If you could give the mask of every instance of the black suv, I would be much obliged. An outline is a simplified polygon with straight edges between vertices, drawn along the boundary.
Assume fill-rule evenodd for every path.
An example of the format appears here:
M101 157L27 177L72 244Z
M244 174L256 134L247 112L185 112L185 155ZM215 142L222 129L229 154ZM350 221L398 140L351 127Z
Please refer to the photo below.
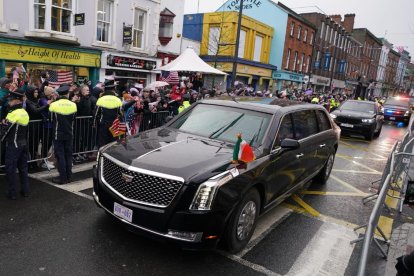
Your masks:
M374 102L368 101L353 100L349 100L341 104L339 108L329 114L341 129L342 133L355 134L359 134L365 137L366 140L371 140L375 137L380 135L384 119L380 104Z
M239 103L232 101L216 101L210 100L196 103L162 127L140 133L124 142L108 144L99 150L97 165L94 169L94 199L100 207L132 230L179 242L183 247L200 248L213 247L222 239L230 252L240 251L249 241L254 231L258 217L267 210L283 201L296 190L312 179L321 184L326 183L332 168L340 134L340 130L333 122L324 108L317 105L295 103L287 101L277 101L268 105L253 103ZM252 147L257 158L249 163L232 164L233 149L239 132Z
M392 97L387 99L383 105L384 113L384 119L388 121L395 121L402 122L406 124L408 124L412 113L412 109L409 98L397 97Z

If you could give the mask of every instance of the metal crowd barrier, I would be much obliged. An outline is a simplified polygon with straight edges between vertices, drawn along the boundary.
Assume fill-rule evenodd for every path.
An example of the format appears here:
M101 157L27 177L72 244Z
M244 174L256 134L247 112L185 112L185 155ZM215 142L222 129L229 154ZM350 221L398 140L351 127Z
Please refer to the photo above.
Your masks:
M28 139L29 163L40 162L46 162L53 154L52 144L53 136L51 124L50 120L30 120L28 127ZM93 127L93 116L80 116L75 119L74 124L73 155L76 156L96 152L98 149L97 145L98 129ZM140 114L138 132L140 132L159 127L165 124L165 119L171 114L167 111L162 111L156 113ZM4 167L5 161L5 143L0 143L0 167Z
M351 242L351 244L363 241L363 244L358 269L358 275L361 276L365 275L366 268L370 246L373 241L385 259L387 259L387 254L381 246L378 240L374 235L376 229L384 240L380 240L389 246L389 242L382 230L378 225L378 222L385 204L385 200L387 196L399 199L399 210L401 213L407 187L406 180L412 157L414 156L413 152L414 140L411 129L412 121L411 121L409 129L401 142L397 142L393 145L391 153L387 161L381 180L380 187L377 194L369 196L363 199L363 203L376 197L376 201L367 224L354 229L355 231L362 228L366 228L365 233L362 237ZM400 192L400 196L397 197L388 193L390 190L395 191L396 190Z

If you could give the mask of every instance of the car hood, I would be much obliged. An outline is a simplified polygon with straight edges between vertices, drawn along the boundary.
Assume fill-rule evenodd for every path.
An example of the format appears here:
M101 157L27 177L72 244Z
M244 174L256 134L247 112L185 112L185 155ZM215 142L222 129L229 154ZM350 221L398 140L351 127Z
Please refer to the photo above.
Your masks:
M332 114L343 117L350 117L363 119L366 118L373 118L375 114L364 112L355 111L349 110L335 110Z
M161 128L141 133L132 137L128 137L126 141L121 143L117 143L104 150L103 154L107 154L125 164L129 166L161 173L182 177L187 182L200 178L204 179L220 173L228 169L231 164L233 149L233 145L222 142L201 137L165 128Z

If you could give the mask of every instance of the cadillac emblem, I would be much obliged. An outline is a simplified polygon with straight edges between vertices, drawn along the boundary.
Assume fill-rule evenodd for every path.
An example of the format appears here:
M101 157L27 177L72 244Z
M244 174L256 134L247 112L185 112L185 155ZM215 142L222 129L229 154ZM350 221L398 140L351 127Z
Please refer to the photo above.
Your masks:
M134 178L135 177L124 173L122 173L121 178L127 183L131 183L133 180Z

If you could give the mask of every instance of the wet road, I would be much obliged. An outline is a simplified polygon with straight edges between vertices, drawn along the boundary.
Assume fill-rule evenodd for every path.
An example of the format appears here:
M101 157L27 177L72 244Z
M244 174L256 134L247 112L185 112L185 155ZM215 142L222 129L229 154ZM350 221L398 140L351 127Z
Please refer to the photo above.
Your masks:
M209 275L213 273L221 275L355 275L360 245L349 245L350 241L358 237L352 228L366 223L373 204L363 205L360 200L376 187L375 181L380 178L393 143L402 137L406 129L386 124L379 138L369 142L359 137L342 137L331 176L327 184L323 186L313 182L306 190L300 192L261 218L255 234L246 249L237 255L230 255L220 250L197 252L185 251L166 243L160 243L128 232L97 208L90 195L92 183L89 164L77 166L73 184L55 188L50 181L52 174L31 174L32 197L11 202L0 196L0 275L173 275ZM371 275L382 275L385 264L373 249L374 256L369 267ZM384 215L379 221L388 236L393 226L393 219ZM6 179L0 175L0 180L4 189Z

